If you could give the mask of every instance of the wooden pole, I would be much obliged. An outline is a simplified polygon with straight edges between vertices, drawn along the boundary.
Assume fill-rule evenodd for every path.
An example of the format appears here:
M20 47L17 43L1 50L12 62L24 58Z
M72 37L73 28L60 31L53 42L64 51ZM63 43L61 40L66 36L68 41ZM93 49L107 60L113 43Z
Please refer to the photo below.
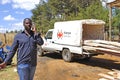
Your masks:
M112 8L109 3L109 41L111 41L111 34L112 24L111 26L112 22Z
M4 33L5 45L7 43L6 34L7 33Z

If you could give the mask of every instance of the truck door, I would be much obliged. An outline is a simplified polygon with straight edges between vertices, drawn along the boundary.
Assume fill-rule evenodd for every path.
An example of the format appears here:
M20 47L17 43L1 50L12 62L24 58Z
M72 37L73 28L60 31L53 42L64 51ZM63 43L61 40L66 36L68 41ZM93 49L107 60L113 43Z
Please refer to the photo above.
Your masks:
M53 30L49 30L46 34L44 40L44 45L42 46L43 50L48 51L52 51L53 50L52 47L53 42L52 44L52 38Z

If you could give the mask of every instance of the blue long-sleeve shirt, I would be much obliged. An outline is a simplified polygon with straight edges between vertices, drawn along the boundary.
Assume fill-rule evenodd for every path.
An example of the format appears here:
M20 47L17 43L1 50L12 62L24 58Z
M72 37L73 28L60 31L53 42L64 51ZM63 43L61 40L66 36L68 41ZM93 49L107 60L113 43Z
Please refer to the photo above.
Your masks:
M10 52L8 54L7 58L5 60L6 63L10 61L12 59L16 52L17 50L17 64L28 63L32 65L32 66L36 66L37 64L37 44L40 45L42 45L44 43L43 40L39 34L35 35L32 31L30 34L30 36L28 36L25 32L25 31L22 32L17 34L14 38L13 44L12 44Z

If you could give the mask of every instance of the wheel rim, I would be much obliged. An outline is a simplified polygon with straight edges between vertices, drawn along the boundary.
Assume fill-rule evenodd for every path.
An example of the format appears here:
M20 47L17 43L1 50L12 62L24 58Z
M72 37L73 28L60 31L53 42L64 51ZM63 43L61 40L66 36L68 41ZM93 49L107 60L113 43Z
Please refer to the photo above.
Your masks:
M71 56L72 58L70 51L67 49L63 50L63 51L62 55L64 60L68 62L72 61L71 60Z
M67 60L69 59L69 52L67 51L66 50L64 56L66 61Z

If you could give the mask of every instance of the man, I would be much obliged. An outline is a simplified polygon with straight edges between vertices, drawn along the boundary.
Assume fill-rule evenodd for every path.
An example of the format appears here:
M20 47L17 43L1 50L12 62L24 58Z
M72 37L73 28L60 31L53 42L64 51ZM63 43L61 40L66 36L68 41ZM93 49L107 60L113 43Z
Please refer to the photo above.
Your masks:
M7 57L4 62L0 64L0 67L3 68L5 67L8 62L12 59L16 52L17 50L17 69L20 80L33 80L34 75L37 63L37 44L40 45L42 45L44 43L42 37L41 39L40 33L39 35L36 31L36 28L34 27L32 27L32 20L29 18L25 18L23 22L24 27L24 31L20 33L17 34L14 39L13 43L11 47L11 49L8 56Z

